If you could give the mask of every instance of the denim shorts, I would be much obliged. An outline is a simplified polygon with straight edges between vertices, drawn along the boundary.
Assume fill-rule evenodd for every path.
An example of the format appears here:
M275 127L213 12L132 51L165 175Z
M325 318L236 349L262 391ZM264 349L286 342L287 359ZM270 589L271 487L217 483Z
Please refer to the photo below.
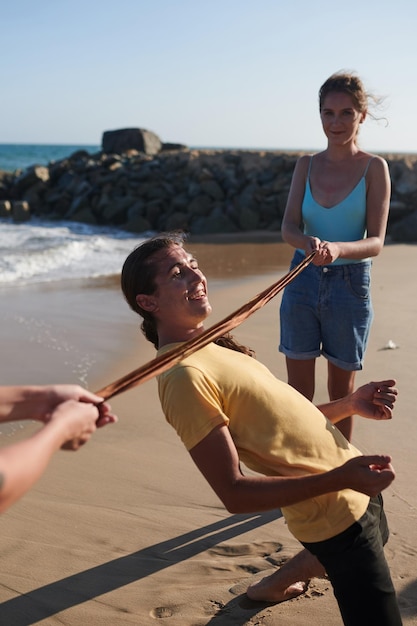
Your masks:
M285 288L280 306L280 323L281 337L279 350L291 359L304 360L316 358L322 355L337 367L349 371L361 370L373 316L373 310L370 292L371 280L371 259L362 262L337 265L316 266L311 263ZM291 269L297 265L304 259L304 255L297 250L294 255L291 265Z

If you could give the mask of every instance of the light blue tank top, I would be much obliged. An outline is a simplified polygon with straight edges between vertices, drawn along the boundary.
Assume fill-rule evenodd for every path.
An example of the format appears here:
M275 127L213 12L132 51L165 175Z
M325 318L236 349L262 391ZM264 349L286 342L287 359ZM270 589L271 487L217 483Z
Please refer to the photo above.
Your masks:
M325 208L315 201L311 191L310 182L310 170L313 157L311 157L309 167L305 192L302 205L302 217L304 225L304 234L317 237L322 240L329 241L357 241L366 237L366 174L372 157L368 162L362 177L353 190L339 203L329 208ZM333 265L356 263L361 262L365 259L343 259L337 258Z

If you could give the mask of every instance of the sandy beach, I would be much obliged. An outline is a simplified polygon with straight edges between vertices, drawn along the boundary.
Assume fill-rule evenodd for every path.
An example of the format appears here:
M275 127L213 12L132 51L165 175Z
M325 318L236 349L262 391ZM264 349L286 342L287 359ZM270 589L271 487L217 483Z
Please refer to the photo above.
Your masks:
M313 579L307 592L298 598L278 605L251 602L244 592L250 583L270 572L300 548L298 543L289 533L278 509L267 514L229 515L197 470L174 431L165 421L159 405L154 379L114 398L111 403L121 421L102 430L79 453L59 452L36 487L1 517L0 626L28 626L32 624L78 626L153 626L276 626L342 626L330 584L326 579ZM2 384L78 382L95 391L153 358L155 349L141 336L138 319L123 300L116 279L1 289L0 330L2 357L0 368ZM405 625L417 624L417 482L415 477L417 440L415 397L417 287L414 271L417 261L417 245L388 244L374 262L372 288L375 317L363 371L357 375L357 383L395 377L400 393L393 420L379 423L356 418L354 442L364 453L391 453L398 478L383 495L392 535L386 549ZM286 272L292 251L275 238L237 242L220 237L210 242L190 242L208 278L213 312L207 326L214 324L270 285ZM255 349L257 357L279 377L286 380L284 357L277 351L279 295L233 332L239 340ZM24 428L0 428L3 446L38 426L31 423ZM320 358L316 402L326 401L326 362ZM389 342L398 348L387 349Z

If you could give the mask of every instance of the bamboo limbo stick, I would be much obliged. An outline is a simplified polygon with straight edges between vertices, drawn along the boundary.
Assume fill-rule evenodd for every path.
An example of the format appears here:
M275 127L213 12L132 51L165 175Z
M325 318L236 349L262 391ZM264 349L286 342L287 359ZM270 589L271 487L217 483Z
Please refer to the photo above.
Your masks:
M107 400L127 390L145 382L165 371L180 361L236 327L244 321L251 315L266 304L296 277L310 262L316 253L314 251L299 264L278 281L256 296L233 313L198 336L174 348L168 352L155 358L142 366L96 392L100 396Z

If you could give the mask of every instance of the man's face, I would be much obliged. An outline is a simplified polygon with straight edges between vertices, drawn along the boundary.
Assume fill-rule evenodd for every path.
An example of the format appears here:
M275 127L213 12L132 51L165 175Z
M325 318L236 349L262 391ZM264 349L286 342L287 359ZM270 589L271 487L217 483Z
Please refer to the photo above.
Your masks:
M198 267L196 259L179 245L174 245L169 248L161 250L154 255L151 262L155 268L155 292L148 297L152 305L152 312L158 321L158 327L162 324L166 327L179 327L191 329L201 326L212 310L207 295L207 282L205 277Z

